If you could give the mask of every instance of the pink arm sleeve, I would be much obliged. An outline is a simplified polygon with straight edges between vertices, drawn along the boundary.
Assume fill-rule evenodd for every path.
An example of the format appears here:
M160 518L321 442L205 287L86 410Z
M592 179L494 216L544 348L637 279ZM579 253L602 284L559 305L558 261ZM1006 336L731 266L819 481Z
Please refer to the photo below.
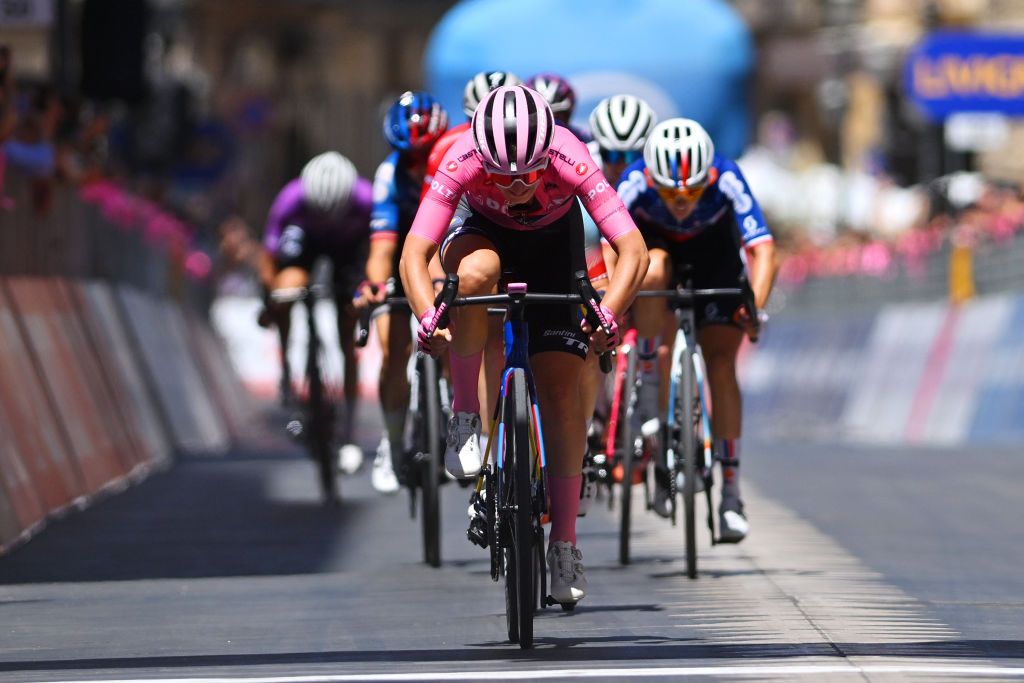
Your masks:
M608 182L600 171L596 171L584 180L579 187L577 192L585 208L597 225L603 238L611 243L624 234L638 229L629 213L612 185Z
M462 192L457 183L443 171L439 171L434 177L430 189L421 201L412 225L409 232L425 238L439 245L454 214Z

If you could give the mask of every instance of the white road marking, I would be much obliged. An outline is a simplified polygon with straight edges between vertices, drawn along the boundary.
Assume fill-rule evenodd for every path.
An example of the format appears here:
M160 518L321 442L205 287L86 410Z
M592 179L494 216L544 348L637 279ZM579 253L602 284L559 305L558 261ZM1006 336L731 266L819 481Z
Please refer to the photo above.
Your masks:
M283 676L174 678L158 679L114 679L70 681L65 683L344 683L362 681L376 682L409 681L490 680L524 680L580 678L619 677L673 678L719 676L819 676L825 674L916 674L1015 677L1024 677L1024 668L985 666L880 665L850 665L734 666L690 667L605 668L597 669L550 669L515 671L506 670L429 672L303 675Z

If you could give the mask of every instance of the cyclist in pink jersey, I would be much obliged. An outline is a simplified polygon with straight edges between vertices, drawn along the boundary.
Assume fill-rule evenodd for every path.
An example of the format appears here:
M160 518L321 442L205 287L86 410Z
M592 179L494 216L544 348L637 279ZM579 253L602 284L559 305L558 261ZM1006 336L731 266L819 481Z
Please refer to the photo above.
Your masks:
M578 308L547 306L528 311L531 363L538 389L548 462L552 528L547 558L552 574L551 595L560 602L574 602L585 596L586 584L575 534L587 421L580 392L584 361L591 345L600 352L617 343L616 314L628 308L648 266L647 250L632 219L584 145L567 129L555 126L551 110L540 94L522 85L500 87L491 92L475 110L471 129L455 142L443 160L418 211L403 251L400 270L412 306L420 321L420 347L435 354L449 346L454 389L453 418L449 426L446 467L455 477L473 478L481 468L479 407L477 384L483 348L487 338L486 311L478 306L452 311L452 331L436 329L436 314L432 305L434 290L426 265L440 245L444 270L459 274L461 295L493 293L504 272L528 283L532 291L572 292L572 270L583 258L570 250L570 230L582 230L581 202L620 257L600 310L612 335L581 323Z

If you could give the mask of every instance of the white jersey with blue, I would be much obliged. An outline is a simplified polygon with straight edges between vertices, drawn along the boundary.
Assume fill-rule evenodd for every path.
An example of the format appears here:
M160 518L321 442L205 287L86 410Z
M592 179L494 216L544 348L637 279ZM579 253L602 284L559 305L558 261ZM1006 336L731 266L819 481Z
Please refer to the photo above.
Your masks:
M735 221L743 246L748 248L773 239L762 212L737 164L733 160L715 155L712 165L717 171L717 177L701 196L693 212L682 221L676 221L645 174L645 164L642 158L624 170L618 186L618 194L641 230L655 230L669 242L685 242L700 235L730 219Z

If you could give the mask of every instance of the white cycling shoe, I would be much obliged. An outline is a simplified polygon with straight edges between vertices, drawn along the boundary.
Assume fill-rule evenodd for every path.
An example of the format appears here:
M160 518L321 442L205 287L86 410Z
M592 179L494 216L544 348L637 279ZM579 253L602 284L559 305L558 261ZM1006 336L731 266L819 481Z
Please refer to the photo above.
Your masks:
M550 589L551 597L558 603L576 603L586 596L587 583L582 562L582 555L579 549L571 543L566 541L550 542L546 556L550 577Z
M354 444L345 444L338 449L338 463L340 471L346 475L350 475L356 473L361 468L364 461L364 457L362 449L358 446Z
M376 491L386 494L396 494L400 487L398 480L393 468L390 443L387 437L383 437L377 449L371 472L371 484Z
M482 466L482 459L480 443L481 439L480 435L481 427L479 414L459 411L451 418L448 425L447 446L445 457L445 467L449 474L457 479L470 479L477 476Z
M742 501L736 497L729 497L722 500L719 510L720 524L720 541L727 543L738 543L744 539L748 533L750 526L745 516Z

